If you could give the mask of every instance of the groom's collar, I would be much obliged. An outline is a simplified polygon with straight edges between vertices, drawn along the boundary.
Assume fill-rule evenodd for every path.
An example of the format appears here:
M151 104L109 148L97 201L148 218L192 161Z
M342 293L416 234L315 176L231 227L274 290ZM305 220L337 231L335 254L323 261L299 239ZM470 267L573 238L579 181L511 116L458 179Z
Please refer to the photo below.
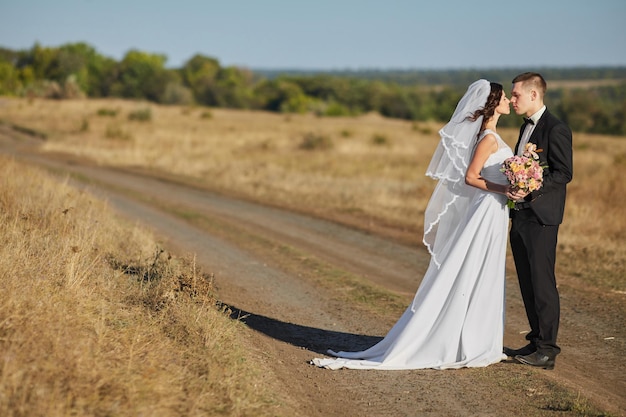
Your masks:
M532 120L533 124L537 124L537 123L542 116L546 110L546 106L544 104L539 110L528 118Z

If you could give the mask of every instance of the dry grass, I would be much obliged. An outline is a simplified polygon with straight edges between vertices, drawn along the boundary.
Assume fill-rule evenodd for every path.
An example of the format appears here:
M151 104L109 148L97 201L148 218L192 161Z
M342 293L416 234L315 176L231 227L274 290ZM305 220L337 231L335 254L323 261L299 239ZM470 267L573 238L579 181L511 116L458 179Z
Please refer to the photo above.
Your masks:
M211 119L202 118L205 109L152 106L152 121L148 123L130 122L127 115L145 105L126 101L100 100L51 102L45 101L12 101L3 108L4 118L12 123L46 133L49 139L44 146L48 151L69 151L105 164L124 166L138 166L171 173L192 179L215 189L237 193L262 201L299 208L318 213L341 213L368 218L419 228L431 185L423 179L424 162L436 144L436 134L425 135L422 130L433 131L438 127L421 126L371 115L355 118L320 118L309 115L286 116L269 113L211 109ZM116 117L97 116L99 109L118 109ZM310 138L324 138L319 145L305 145ZM84 120L88 120L89 130L83 133L80 128ZM385 145L380 145L376 138L385 137Z
M246 332L216 308L210 281L194 267L193 260L170 259L144 230L115 221L102 204L33 170L3 159L0 163L0 343L0 416L130 415L275 415L277 408L262 364L241 349ZM438 125L391 120L372 115L355 118L319 118L308 115L285 116L267 113L198 108L166 107L116 100L59 101L0 99L2 120L45 137L44 150L68 152L110 165L139 167L173 175L202 186L351 223L368 229L383 225L410 232L412 243L420 242L423 213L434 183L422 174L438 141ZM570 285L623 292L626 252L625 183L621 177L626 164L625 138L575 134L575 178L569 189L567 216L560 235L559 280ZM150 121L129 120L129 115L150 107ZM517 130L501 130L504 139L512 145Z
M147 108L147 104L119 100L47 101L3 100L2 107L4 118L14 124L36 130L47 135L45 150L70 152L110 165L135 166L176 175L210 188L236 194L271 204L285 206L373 229L380 225L410 232L412 243L420 242L424 210L434 183L423 174L438 140L438 125L386 119L373 114L354 118L320 118L309 115L281 115L269 113L210 109L211 118L202 117L208 109L150 105L152 118L149 122L130 121L128 117L132 112ZM560 237L559 267L561 279L576 285L590 285L606 290L625 291L626 219L623 215L626 184L621 178L626 162L626 138L575 133L575 178L569 188L567 213ZM502 129L500 133L509 144L514 144L518 129ZM98 116L103 110L116 110L115 116ZM117 131L117 137L107 137L107 131Z
M243 324L231 320L216 306L211 280L195 268L193 260L175 259L160 250L152 237L145 231L115 219L102 203L37 171L3 158L0 162L0 325L0 416L137 416L276 415L274 400L264 383L260 364L252 366L250 353L243 351L245 333Z
M575 136L574 156L575 164L575 178L568 190L568 203L565 220L560 235L560 259L562 271L596 287L624 292L626 287L626 218L624 209L626 205L626 182L623 177L626 167L626 139L622 137L615 138L596 135L580 135Z

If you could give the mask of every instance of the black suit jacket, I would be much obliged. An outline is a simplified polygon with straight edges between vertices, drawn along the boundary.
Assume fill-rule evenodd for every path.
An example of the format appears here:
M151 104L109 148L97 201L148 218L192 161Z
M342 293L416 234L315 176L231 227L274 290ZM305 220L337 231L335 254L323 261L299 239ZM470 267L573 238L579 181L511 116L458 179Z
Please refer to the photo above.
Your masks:
M537 145L540 163L545 167L543 184L540 189L531 193L525 200L530 202L530 207L543 225L558 225L562 222L566 197L566 186L573 178L573 164L572 133L568 126L553 115L547 109L537 123L529 141ZM514 150L516 154L519 146L519 139ZM520 139L523 131L523 126L520 130Z

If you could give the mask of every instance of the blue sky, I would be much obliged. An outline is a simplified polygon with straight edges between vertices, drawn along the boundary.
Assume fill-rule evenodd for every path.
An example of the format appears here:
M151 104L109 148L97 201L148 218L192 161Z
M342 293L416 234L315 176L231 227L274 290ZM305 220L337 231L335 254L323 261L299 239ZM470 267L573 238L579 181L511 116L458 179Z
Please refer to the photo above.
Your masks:
M167 67L179 67L196 53L217 58L222 65L236 65L250 68L337 69L468 69L473 68L602 66L626 65L626 0L532 0L523 2L474 0L379 0L220 0L0 0L0 46L15 49L28 49L38 42L44 46L57 46L72 42L87 42L101 54L120 60L130 48L167 55Z

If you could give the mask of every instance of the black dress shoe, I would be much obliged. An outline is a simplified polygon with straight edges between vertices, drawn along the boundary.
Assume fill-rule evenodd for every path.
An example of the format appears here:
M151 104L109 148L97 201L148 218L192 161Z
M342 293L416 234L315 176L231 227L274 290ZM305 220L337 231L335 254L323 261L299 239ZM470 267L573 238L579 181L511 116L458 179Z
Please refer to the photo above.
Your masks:
M555 358L538 352L533 353L528 355L519 355L515 356L515 360L523 364L538 367L545 369L550 370L554 369L555 363Z
M529 355L535 352L536 348L532 345L529 344L519 349L513 349L506 347L503 348L503 353L510 357L514 357L519 355L524 356Z

